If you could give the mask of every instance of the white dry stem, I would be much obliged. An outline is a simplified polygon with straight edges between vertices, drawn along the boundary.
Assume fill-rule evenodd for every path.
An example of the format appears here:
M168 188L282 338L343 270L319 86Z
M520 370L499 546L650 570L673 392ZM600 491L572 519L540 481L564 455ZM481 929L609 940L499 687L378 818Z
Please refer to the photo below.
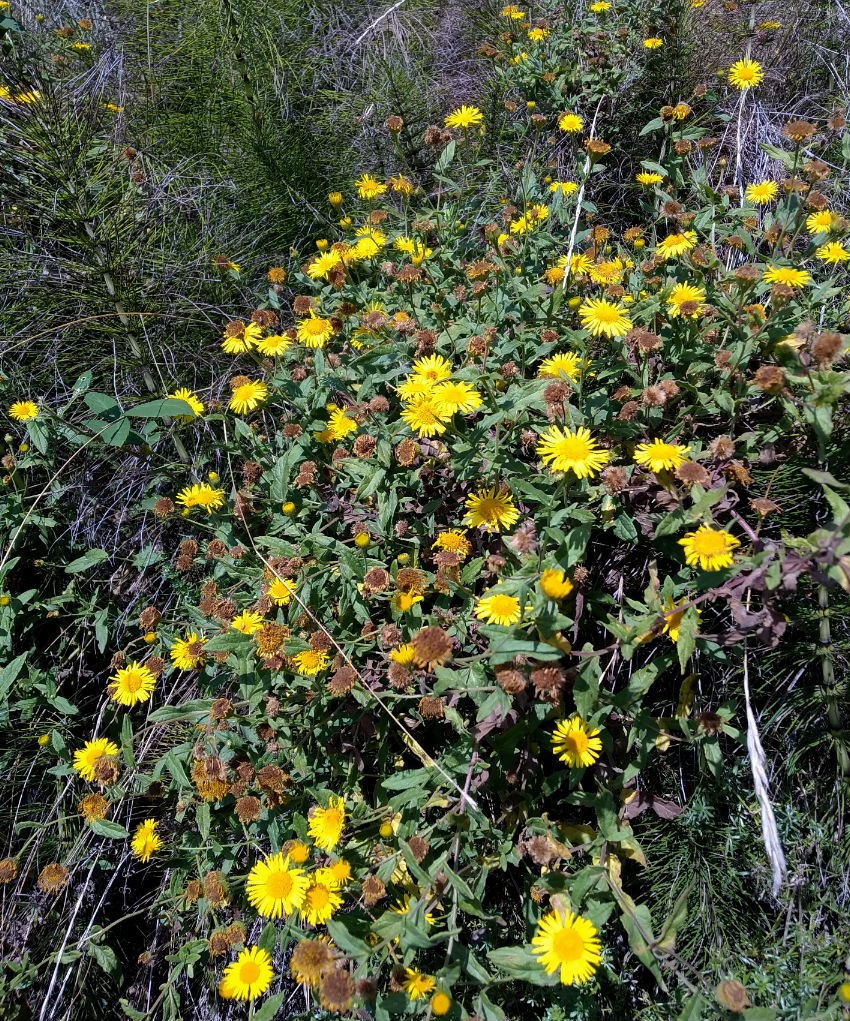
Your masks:
M586 186L590 173L592 160L589 152L586 157L582 182L577 197L576 211L572 227L566 258L565 272L562 284L562 290L566 291L567 282L570 275L572 254L574 249L575 241L582 210L582 204ZM589 133L589 140L595 139L595 127L601 105L605 97L602 97L597 105Z
M358 46L363 39L383 20L387 17L395 10L403 4L407 0L397 0L397 2L381 15L366 28L355 41L353 45L354 47Z
M747 747L756 795L760 806L761 826L764 845L772 869L773 879L771 891L774 896L778 894L787 873L787 867L776 824L775 816L769 794L769 785L766 767L766 760L750 698L748 667L748 651L745 644L743 663L743 678L747 723Z

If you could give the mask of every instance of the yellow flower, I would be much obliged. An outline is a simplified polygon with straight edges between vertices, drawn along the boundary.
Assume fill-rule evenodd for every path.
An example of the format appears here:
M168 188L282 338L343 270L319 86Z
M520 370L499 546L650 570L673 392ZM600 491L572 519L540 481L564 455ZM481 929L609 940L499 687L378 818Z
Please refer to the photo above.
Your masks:
M246 889L250 904L264 917L279 918L283 914L287 915L301 908L309 881L303 869L290 867L290 857L277 853L254 865L247 878Z
M819 247L816 252L817 257L828 264L835 264L850 260L850 252L840 242L830 242Z
M293 662L301 676L313 676L324 670L327 664L328 656L326 652L311 649L297 653L293 658Z
M663 44L663 39L656 37L652 37L644 40L643 44L645 48L650 49L650 50L660 48Z
M296 864L303 864L309 859L309 846L300 840L295 840L290 843L288 855L289 860Z
M611 6L610 2L607 0L596 0L598 1L590 5L590 10L597 13L603 12L609 10Z
M268 388L264 382L256 380L244 383L234 389L229 404L229 408L238 414L244 414L249 411L255 410L259 404L263 403L268 395Z
M588 268L588 272L592 280L597 283L604 285L608 285L619 282L622 279L624 267L622 261L618 258L611 260L605 260L592 264Z
M663 176L657 173L644 171L636 174L636 181L645 186L651 186L655 184L659 184L663 182Z
M342 259L340 253L334 249L329 251L321 251L319 255L314 258L307 268L307 275L313 279L327 279L329 273Z
M330 320L316 315L313 309L310 309L310 317L297 322L297 336L299 341L309 348L322 348L333 334L333 327Z
M475 616L486 623L502 626L510 626L520 620L521 614L521 607L518 599L514 596L502 593L493 593L481 597L477 602L475 610Z
M543 41L548 36L549 32L547 29L536 27L527 32L529 40L536 42Z
M263 618L261 614L245 610L231 621L231 628L248 635L254 635L263 625Z
M98 760L103 757L117 756L119 752L118 745L106 738L100 738L86 742L83 748L74 753L73 767L83 779L91 781L96 780L95 767Z
M269 987L274 977L270 955L263 949L253 945L241 951L236 961L225 968L218 990L219 995L224 999L252 1000L262 995Z
M686 595L681 600L677 602L670 597L667 598L663 607L664 613L664 622L662 633L668 634L671 639L674 643L678 642L679 633L685 609L677 609L684 606L690 601ZM698 616L701 616L701 611L697 610Z
M126 667L119 669L113 677L109 678L110 682L107 687L112 699L122 705L130 707L147 700L156 683L156 678L148 667L135 661L131 661Z
M657 244L655 253L666 259L679 256L695 246L698 237L694 231L687 231L669 235Z
M836 219L832 213L827 209L812 213L806 218L806 229L811 234L827 233L833 225Z
M393 608L398 612L407 612L417 603L423 600L423 595L415 591L408 592L398 592L393 596L392 603Z
M41 94L39 90L30 90L19 93L15 96L15 100L20 103L29 104L38 102L41 98Z
M413 662L414 652L413 647L409 644L403 644L390 651L389 658L395 662L406 666Z
M792 287L799 287L804 286L812 282L811 275L806 271L789 267L769 266L768 267L762 279L767 283L776 284L780 284Z
M177 503L189 510L195 507L202 507L210 514L224 504L224 490L214 488L206 483L201 483L185 487L179 492L176 498Z
M235 335L226 332L221 347L229 354L240 354L247 353L255 347L262 336L262 329L258 324L251 322Z
M583 124L582 118L576 114L567 112L562 114L559 118L558 125L561 130L567 133L576 133L582 130Z
M405 402L409 402L423 396L426 396L430 394L434 384L431 380L419 375L411 374L397 389L398 396Z
M432 548L440 549L457 554L461 559L465 559L471 551L471 544L462 530L452 529L440 534L432 545Z
M315 873L310 879L305 893L304 900L299 910L302 919L315 926L320 925L327 921L342 904L342 898L337 891L338 885L333 879L326 875L320 879Z
M432 996L430 1003L432 1013L436 1016L441 1016L446 1014L451 1008L452 1002L450 997L445 992L439 991Z
M578 379L583 369L582 361L579 355L573 352L561 352L544 359L538 367L538 378L559 378L563 376L573 380Z
M328 806L324 808L316 806L310 811L309 816L308 832L318 847L325 851L331 851L338 843L345 825L346 818L343 798L330 796Z
M317 876L320 880L325 881L330 880L342 887L346 885L351 881L352 875L352 871L350 863L343 859L339 859L324 868L317 871Z
M458 382L445 381L436 385L432 391L433 397L440 409L450 415L459 411L466 415L472 413L481 407L482 399L480 394L471 384L462 381Z
M280 578L275 578L270 584L268 588L268 594L274 601L276 605L281 606L288 605L292 598L295 591L295 586Z
M569 181L553 181L549 186L550 192L555 193L559 192L564 195L568 195L576 193L578 190L578 186L575 182Z
M553 750L560 760L572 768L585 768L591 766L599 757L602 747L598 729L589 727L580 716L574 715L570 719L560 721L555 729L552 739Z
M359 548L363 549L368 547L371 542L371 535L367 532L358 532L354 538L355 545Z
M427 380L433 384L449 378L451 374L451 367L449 362L443 357L439 355L431 355L419 359L413 363L413 370L416 375Z
M400 173L389 178L387 183L394 192L406 195L412 194L414 190L414 184Z
M19 421L27 421L37 418L38 414L38 408L36 403L28 400L14 402L10 407L8 412L10 417Z
M168 397L182 400L189 404L193 412L193 415L181 415L177 416L180 421L185 422L190 422L193 418L202 415L204 411L204 405L190 389L183 387L177 389L175 392L167 395Z
M671 317L675 318L685 315L682 311L682 306L690 302L702 305L706 298L706 291L689 283L681 283L676 285L667 300L668 310ZM690 318L697 318L703 309L699 308L694 312L690 314Z
M759 183L748 185L745 191L745 198L755 205L765 205L769 203L776 197L778 190L778 185L772 181L766 180Z
M758 62L745 58L733 64L729 71L729 83L740 90L747 90L760 84L764 76L761 66Z
M525 17L525 13L520 10L516 5L512 4L504 7L500 12L501 16L513 19L514 20L520 20Z
M481 489L476 493L471 493L465 501L466 513L462 522L472 527L484 528L488 531L496 531L513 526L519 519L519 512L514 505L510 492L498 490L494 487L490 489Z
M145 819L137 828L131 842L131 850L134 856L145 862L149 861L151 856L162 847L162 840L155 831L159 823L153 819Z
M733 562L732 551L741 544L734 536L722 529L716 529L704 524L697 531L688 533L677 542L684 547L687 564L692 567L698 567L711 572L731 566Z
M264 337L257 345L257 350L262 354L273 357L281 355L292 346L293 342L290 337L283 334L275 334Z
M328 194L328 201L334 208L338 208L342 204L343 200L342 194L338 191L333 191Z
M547 974L560 973L560 982L565 985L580 985L589 981L597 969L601 960L601 947L596 929L590 921L570 911L552 911L542 917L532 940L533 952L539 959Z
M431 438L436 435L442 435L446 430L446 422L450 421L453 413L436 396L427 395L414 398L401 413L402 420L421 437Z
M424 999L434 990L436 984L434 979L430 976L422 973L412 968L405 968L405 977L402 982L402 987L411 1000Z
M365 199L371 200L385 193L386 189L386 185L378 181L368 174L364 174L356 183L359 197Z
M542 591L548 598L559 601L565 598L573 591L574 587L570 579L566 576L564 571L559 569L547 569L543 571L540 580L540 586Z
M445 118L446 127L466 129L483 123L483 114L477 107L463 105Z
M188 670L195 669L204 664L203 647L207 640L206 636L200 636L194 632L187 632L184 638L175 640L170 651L170 657L173 664L180 670Z
M610 458L610 451L599 448L586 427L581 426L574 430L552 426L541 434L536 452L553 472L564 471L572 471L580 479L588 478L600 471Z
M687 460L683 455L690 451L690 447L668 443L659 439L646 443L637 444L634 455L635 463L642 465L657 473L663 470L674 470Z
M328 431L331 437L335 442L343 439L351 432L357 430L357 422L353 419L346 416L345 409L338 408L334 408L330 415L328 423Z
M580 305L578 312L581 319L583 328L589 330L593 336L622 337L632 328L632 323L625 314L624 308L617 304L601 299L588 299Z

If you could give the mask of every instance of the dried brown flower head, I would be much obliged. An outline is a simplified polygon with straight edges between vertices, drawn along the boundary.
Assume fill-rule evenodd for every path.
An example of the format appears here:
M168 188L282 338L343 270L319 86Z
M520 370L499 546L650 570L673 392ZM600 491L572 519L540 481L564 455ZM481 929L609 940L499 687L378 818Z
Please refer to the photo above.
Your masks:
M37 880L37 885L42 892L55 895L59 893L68 885L70 874L69 870L64 866L58 863L52 863L45 866L41 871Z
M383 882L375 876L368 876L363 880L361 889L364 901L368 907L372 907L382 899L386 894L386 888Z
M495 667L496 678L497 682L507 694L516 695L523 691L526 686L526 679L523 673L511 664L500 664Z
M14 881L18 873L17 865L15 859L8 857L0 860L0 884L4 885Z
M705 487L710 480L710 476L703 466L695 462L689 461L684 461L676 470L675 475L679 480L688 484L698 484Z
M421 698L418 704L418 711L424 720L439 719L443 717L444 713L443 699L426 696Z
M322 979L319 992L319 1003L327 1011L347 1012L351 1005L354 991L354 985L347 970L335 969L327 972Z
M259 820L261 813L261 803L258 798L248 795L239 798L235 804L234 811L242 824L245 825Z
M448 635L441 627L429 626L420 630L411 640L414 662L417 666L430 670L443 665L452 657L452 644Z
M756 370L753 381L758 388L770 393L777 393L782 389L785 383L785 377L783 372L778 366L772 365L763 365Z
M830 365L841 352L843 348L843 340L840 334L833 332L824 332L819 334L812 344L811 351L813 357L820 368Z
M164 517L174 513L176 508L172 500L167 497L158 498L154 505L154 513L160 517Z

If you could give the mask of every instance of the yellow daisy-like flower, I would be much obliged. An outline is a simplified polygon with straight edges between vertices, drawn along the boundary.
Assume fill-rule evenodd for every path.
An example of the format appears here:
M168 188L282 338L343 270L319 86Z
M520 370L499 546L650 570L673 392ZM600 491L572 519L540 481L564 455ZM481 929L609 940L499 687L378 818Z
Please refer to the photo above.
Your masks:
M387 183L394 192L406 195L412 194L414 190L414 186L412 182L406 178L400 173L388 178Z
M602 747L598 729L589 727L580 716L574 715L570 719L560 721L556 727L552 737L553 750L560 760L572 768L585 768L591 766L599 757Z
M28 400L14 402L10 407L8 413L11 418L20 421L27 421L37 418L38 414L38 407L36 403Z
M292 840L289 845L288 857L290 861L296 864L303 864L309 859L309 846L300 840Z
M343 259L337 250L331 250L327 251L323 251L311 261L307 268L307 275L313 279L327 279L329 272Z
M320 849L330 852L338 843L344 828L346 817L343 797L330 796L328 806L324 808L315 806L309 814L308 833Z
M332 439L338 441L343 439L351 432L357 430L357 422L353 419L346 416L345 409L335 407L331 412L328 423L328 430Z
M324 670L327 664L328 656L327 652L310 649L298 653L292 657L293 662L300 675L304 676L313 676Z
M538 378L553 378L557 379L563 376L576 381L583 371L584 366L579 355L573 352L560 352L545 359L538 365Z
M462 382L445 381L436 385L433 390L433 398L441 409L450 415L459 411L464 414L471 414L481 407L482 401L480 393L469 383Z
M569 274L580 278L588 272L594 264L591 259L586 253L574 253L570 258ZM559 258L557 264L559 268L567 269L567 256L565 255Z
M598 1L590 5L590 10L594 12L599 13L609 10L612 4L606 0L596 0Z
M439 549L457 554L461 559L465 559L471 551L472 547L469 541L462 530L451 529L440 534L432 545L432 548Z
M659 439L650 442L638 444L635 450L634 457L635 463L646 467L656 473L665 470L674 470L688 459L683 456L690 451L690 447L668 443Z
M572 134L581 131L583 126L583 120L579 115L567 112L562 114L559 118L558 125L561 131Z
M131 708L139 702L147 701L156 683L156 678L148 667L135 661L131 661L127 666L118 670L114 676L109 678L108 690L113 701Z
M342 204L343 200L343 196L341 192L337 191L333 191L328 194L328 201L334 208L338 208Z
M840 242L830 242L819 247L816 251L816 256L827 264L836 264L850 260L850 252Z
M811 283L812 279L807 271L788 267L774 266L768 266L763 276L763 280L767 283L776 284L780 284L792 287L801 287Z
M553 910L542 917L532 940L533 954L538 957L547 974L560 973L560 982L565 985L582 985L590 980L601 962L601 947L596 929L588 919L567 910L564 914Z
M695 231L687 231L669 235L657 244L655 253L665 259L676 257L685 253L696 245L697 237Z
M333 327L330 320L316 315L314 310L310 309L309 317L299 321L297 325L297 336L299 341L309 348L323 348L333 334Z
M625 309L620 305L601 299L589 299L580 305L578 312L582 322L582 327L590 331L593 336L622 337L632 328L632 322L625 314Z
M504 626L510 626L518 622L521 616L521 608L519 600L514 596L503 593L492 593L478 599L475 610L475 616L486 623Z
M434 436L443 434L446 430L446 422L450 421L452 413L444 403L431 394L414 398L401 413L402 420L415 432L421 437L430 438Z
M685 609L677 609L684 606L690 601L686 596L677 602L668 596L663 607L665 616L662 633L668 634L671 639L674 643L678 642L679 633ZM701 611L697 609L698 616L701 616Z
M742 91L758 86L765 77L761 66L758 62L745 58L738 61L731 66L728 75L730 84Z
M293 345L292 339L284 334L275 334L264 337L257 345L258 352L267 356L275 357L282 354Z
M182 387L167 395L168 397L182 400L189 404L193 411L193 415L181 415L177 416L180 421L185 422L190 422L194 417L198 417L202 415L204 411L204 405L192 391L186 387Z
M222 347L227 354L240 354L247 353L255 347L262 336L262 329L258 324L251 322L244 326L244 330L236 335L225 333Z
M254 635L263 625L263 618L261 614L251 611L245 610L232 620L231 624L231 628L248 635Z
M778 186L775 181L766 180L759 183L748 185L745 191L745 198L755 205L765 205L770 203L776 197L778 190Z
M369 174L364 174L356 182L357 191L360 198L371 200L385 193L386 189L386 185L379 182Z
M263 403L268 395L268 388L264 382L257 380L244 383L234 389L229 404L229 408L238 414L244 414L257 408L259 404Z
M667 300L668 310L671 317L675 318L685 315L682 310L683 305L690 302L697 303L701 306L706 300L706 291L689 283L681 283L676 285ZM694 312L690 314L690 318L698 318L702 311L701 307Z
M413 373L419 377L427 380L432 384L440 382L449 378L451 374L451 365L445 358L439 355L431 355L419 359L413 363Z
M409 592L397 592L393 597L391 604L394 609L399 612L407 612L417 603L423 600L422 594L414 590Z
M153 819L145 819L137 828L131 842L131 850L134 856L145 862L149 861L152 855L162 847L163 841L156 832L158 822Z
M588 272L592 280L597 283L604 285L608 285L620 282L622 278L624 270L624 263L618 258L611 260L604 260L600 262L592 264L588 267Z
M716 529L704 524L697 531L688 533L677 542L684 547L687 565L709 571L715 571L731 566L733 562L732 551L740 545L740 541L723 529Z
M512 4L506 6L501 10L500 15L515 20L520 20L525 18L525 13L519 9L517 5Z
M254 865L247 878L246 889L250 904L264 917L279 918L283 914L287 915L301 908L309 881L304 870L291 867L290 858L279 852Z
M203 646L207 641L206 636L199 636L195 631L186 633L184 639L177 639L171 647L170 656L172 663L180 670L187 670L196 669L204 664Z
M398 396L405 402L409 402L423 396L426 396L430 394L434 384L430 379L412 373L397 389Z
M654 172L643 171L636 174L636 181L645 186L651 186L655 184L659 184L663 182L663 176Z
M554 181L550 183L549 188L550 192L555 193L560 193L564 195L569 195L574 194L578 191L578 187L577 183L570 181Z
M442 1016L448 1013L452 1005L452 1001L449 995L442 991L438 991L431 997L430 1005L432 1013L436 1016Z
M405 976L402 982L402 987L412 1001L419 999L424 999L435 989L436 985L435 980L430 976L422 973L412 968L405 968Z
M483 122L483 114L477 107L463 105L445 118L445 125L449 128L460 128L464 129L484 123Z
M656 37L651 37L644 40L643 45L646 49L651 49L649 50L660 48L663 44L663 39Z
M610 452L599 447L586 427L581 426L574 430L564 430L554 425L541 434L536 452L553 472L571 471L580 479L588 478L600 471L610 458Z
M323 924L342 906L343 901L338 891L338 884L326 874L321 878L315 873L310 879L305 893L303 902L299 910L301 918L310 924L316 926Z
M217 991L223 999L254 1000L266 992L274 978L274 974L269 953L260 947L252 946L241 951L236 961L226 967Z
M547 597L556 601L559 601L567 597L573 591L574 586L563 570L557 569L546 569L542 573L540 580L540 588Z
M519 512L513 503L511 493L493 488L483 489L469 495L465 502L466 513L462 522L468 526L484 528L488 531L496 531L513 526L519 519Z
M812 213L806 218L806 229L811 234L826 233L831 229L836 219L833 213L828 210L823 210Z
M547 29L536 27L527 32L527 34L530 41L537 42L545 40L549 33Z
M413 662L414 652L412 645L405 643L391 650L388 657L395 662L405 666Z
M268 590L268 594L274 601L277 606L281 606L288 605L292 598L295 591L295 586L280 578L275 578L269 585Z
M83 779L91 781L96 780L95 766L99 758L117 756L119 752L118 745L106 738L99 738L85 743L84 747L74 753L73 767Z
M183 488L178 494L176 498L177 503L189 510L195 507L202 507L210 514L224 504L224 490L214 488L206 483L202 483Z
M331 880L339 886L343 887L351 881L352 875L352 870L351 865L347 860L339 859L324 868L317 871L317 875L322 881Z

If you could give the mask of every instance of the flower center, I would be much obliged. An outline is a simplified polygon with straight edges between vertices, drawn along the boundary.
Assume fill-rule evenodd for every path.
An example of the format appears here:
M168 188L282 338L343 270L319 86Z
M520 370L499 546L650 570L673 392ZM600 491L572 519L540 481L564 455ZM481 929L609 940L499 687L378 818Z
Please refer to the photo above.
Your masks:
M580 461L586 458L590 452L586 443L582 440L576 437L568 437L558 442L557 449L558 455L573 461Z
M566 929L555 934L552 940L553 953L563 962L571 962L580 960L584 952L584 943L582 939L574 929Z
M270 873L267 879L266 884L268 895L274 899L283 899L289 896L293 887L293 880L290 873L283 871L275 871Z
M570 733L564 739L565 743L574 755L578 757L582 756L586 751L588 747L588 739L586 734L581 729Z
M242 982L247 985L251 985L259 979L260 973L260 968L258 964L252 960L243 963L240 969L240 978Z
M694 548L700 554L710 556L727 552L726 538L722 533L710 531L698 533L694 541Z
M607 305L599 306L595 311L595 317L599 322L606 323L613 323L617 322L620 316L620 312L616 307Z
M141 674L137 671L131 671L126 674L124 680L124 686L128 692L133 693L139 690L142 686L143 681Z
M311 907L318 910L323 908L328 904L330 897L328 889L323 884L317 884L312 887L308 893L308 899Z
M327 323L323 318L312 318L303 322L303 330L312 336L318 336L325 332Z
M515 610L515 602L512 596L504 595L497 595L492 597L491 608L494 613L500 616L510 616Z

